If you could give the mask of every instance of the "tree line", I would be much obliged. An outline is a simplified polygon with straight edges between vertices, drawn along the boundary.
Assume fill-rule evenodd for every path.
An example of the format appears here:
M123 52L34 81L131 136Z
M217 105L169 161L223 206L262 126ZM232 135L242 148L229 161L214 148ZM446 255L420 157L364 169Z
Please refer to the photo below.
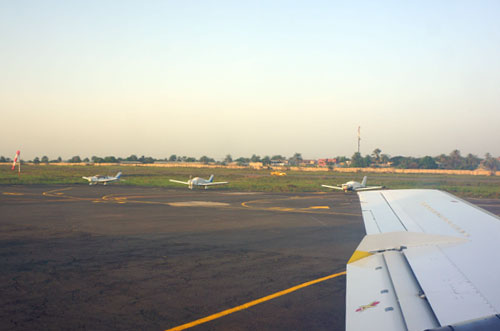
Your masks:
M453 150L449 155L441 154L435 157L429 156L420 157L402 156L391 156L383 153L378 147L372 153L364 156L357 152L353 154L350 158L343 156L338 156L332 159L328 159L328 167L392 167L404 169L441 169L464 170L474 170L480 167L492 171L500 170L500 161L496 158L492 157L490 153L486 153L485 157L481 158L470 153L463 157L459 150ZM174 153L167 158L162 159L158 159L148 156L138 156L134 154L125 158L110 156L101 157L97 156L87 157L82 159L80 156L74 156L67 160L63 161L61 157L51 160L46 156L36 157L32 160L26 161L36 164L45 163L43 164L64 162L75 163L112 163L135 162L140 163L169 162L199 162L207 164L212 163L224 165L235 163L239 165L247 165L253 162L261 162L265 167L274 164L282 164L292 166L315 166L314 163L304 163L301 153L296 153L288 158L282 155L264 156L264 157L254 154L250 157L240 157L235 159L229 154L221 161L215 161L215 159L207 156L203 156L198 159L190 156L178 156ZM0 156L0 162L12 162L12 159Z
M488 152L483 159L470 153L463 157L459 150L453 150L449 155L441 154L435 157L430 156L418 157L397 156L391 157L386 154L381 154L381 150L377 148L369 155L362 156L357 152L352 155L349 166L354 167L380 167L387 166L404 169L438 169L461 170L474 170L481 166L483 168L487 170L494 171L500 169L500 163L498 159L492 157Z

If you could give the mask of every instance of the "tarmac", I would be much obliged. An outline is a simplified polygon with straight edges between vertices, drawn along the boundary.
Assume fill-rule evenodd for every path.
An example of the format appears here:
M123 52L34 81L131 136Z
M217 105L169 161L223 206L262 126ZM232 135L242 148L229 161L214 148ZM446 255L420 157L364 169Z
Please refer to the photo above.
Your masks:
M105 186L74 185L70 186L0 186L0 325L2 330L167 330L183 325L191 330L343 330L345 322L345 275L335 275L328 279L320 278L343 272L347 261L365 234L357 195L339 192L325 193L256 193L224 191L215 189L199 190L130 187L112 184ZM471 201L496 214L500 214L499 200L481 200ZM185 325L206 317L211 319L197 325Z

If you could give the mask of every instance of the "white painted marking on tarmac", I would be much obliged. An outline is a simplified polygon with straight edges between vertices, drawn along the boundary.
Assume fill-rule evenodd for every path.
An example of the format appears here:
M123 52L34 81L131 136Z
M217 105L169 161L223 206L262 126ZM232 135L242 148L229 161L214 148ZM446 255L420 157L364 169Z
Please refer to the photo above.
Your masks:
M308 215L319 223L324 226L327 226L327 224L315 217L311 215Z
M176 207L216 207L229 206L229 203L214 202L208 201L186 201L182 202L174 202L168 203L168 205Z

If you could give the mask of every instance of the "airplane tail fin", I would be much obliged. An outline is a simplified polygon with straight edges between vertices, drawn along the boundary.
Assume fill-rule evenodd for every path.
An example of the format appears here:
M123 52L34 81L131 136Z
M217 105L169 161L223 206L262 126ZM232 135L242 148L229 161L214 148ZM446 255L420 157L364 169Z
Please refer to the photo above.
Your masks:
M119 171L115 177L118 179L120 179L120 178L122 174L121 170L120 173Z
M208 181L211 182L213 182L214 176L213 174L212 174L209 179Z
M364 177L361 184L363 185L361 186L366 186L367 182L367 176L364 176Z

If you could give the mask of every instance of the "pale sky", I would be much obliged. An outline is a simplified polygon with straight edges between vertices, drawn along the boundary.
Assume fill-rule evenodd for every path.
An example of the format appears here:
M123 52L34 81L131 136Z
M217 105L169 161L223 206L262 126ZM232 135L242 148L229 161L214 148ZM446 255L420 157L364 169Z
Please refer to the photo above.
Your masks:
M357 150L357 126L361 126L361 152L368 155L377 147L387 154L417 156L447 154L455 149L483 157L486 152L500 156L500 1L495 1L121 1L0 1L0 103L1 125L0 155L11 157L20 148L23 160L45 155L52 158L78 155L82 157L114 155L124 157L134 154L163 158L173 154L199 157L205 155L220 159L226 155L241 156L302 153L304 158L350 156Z

